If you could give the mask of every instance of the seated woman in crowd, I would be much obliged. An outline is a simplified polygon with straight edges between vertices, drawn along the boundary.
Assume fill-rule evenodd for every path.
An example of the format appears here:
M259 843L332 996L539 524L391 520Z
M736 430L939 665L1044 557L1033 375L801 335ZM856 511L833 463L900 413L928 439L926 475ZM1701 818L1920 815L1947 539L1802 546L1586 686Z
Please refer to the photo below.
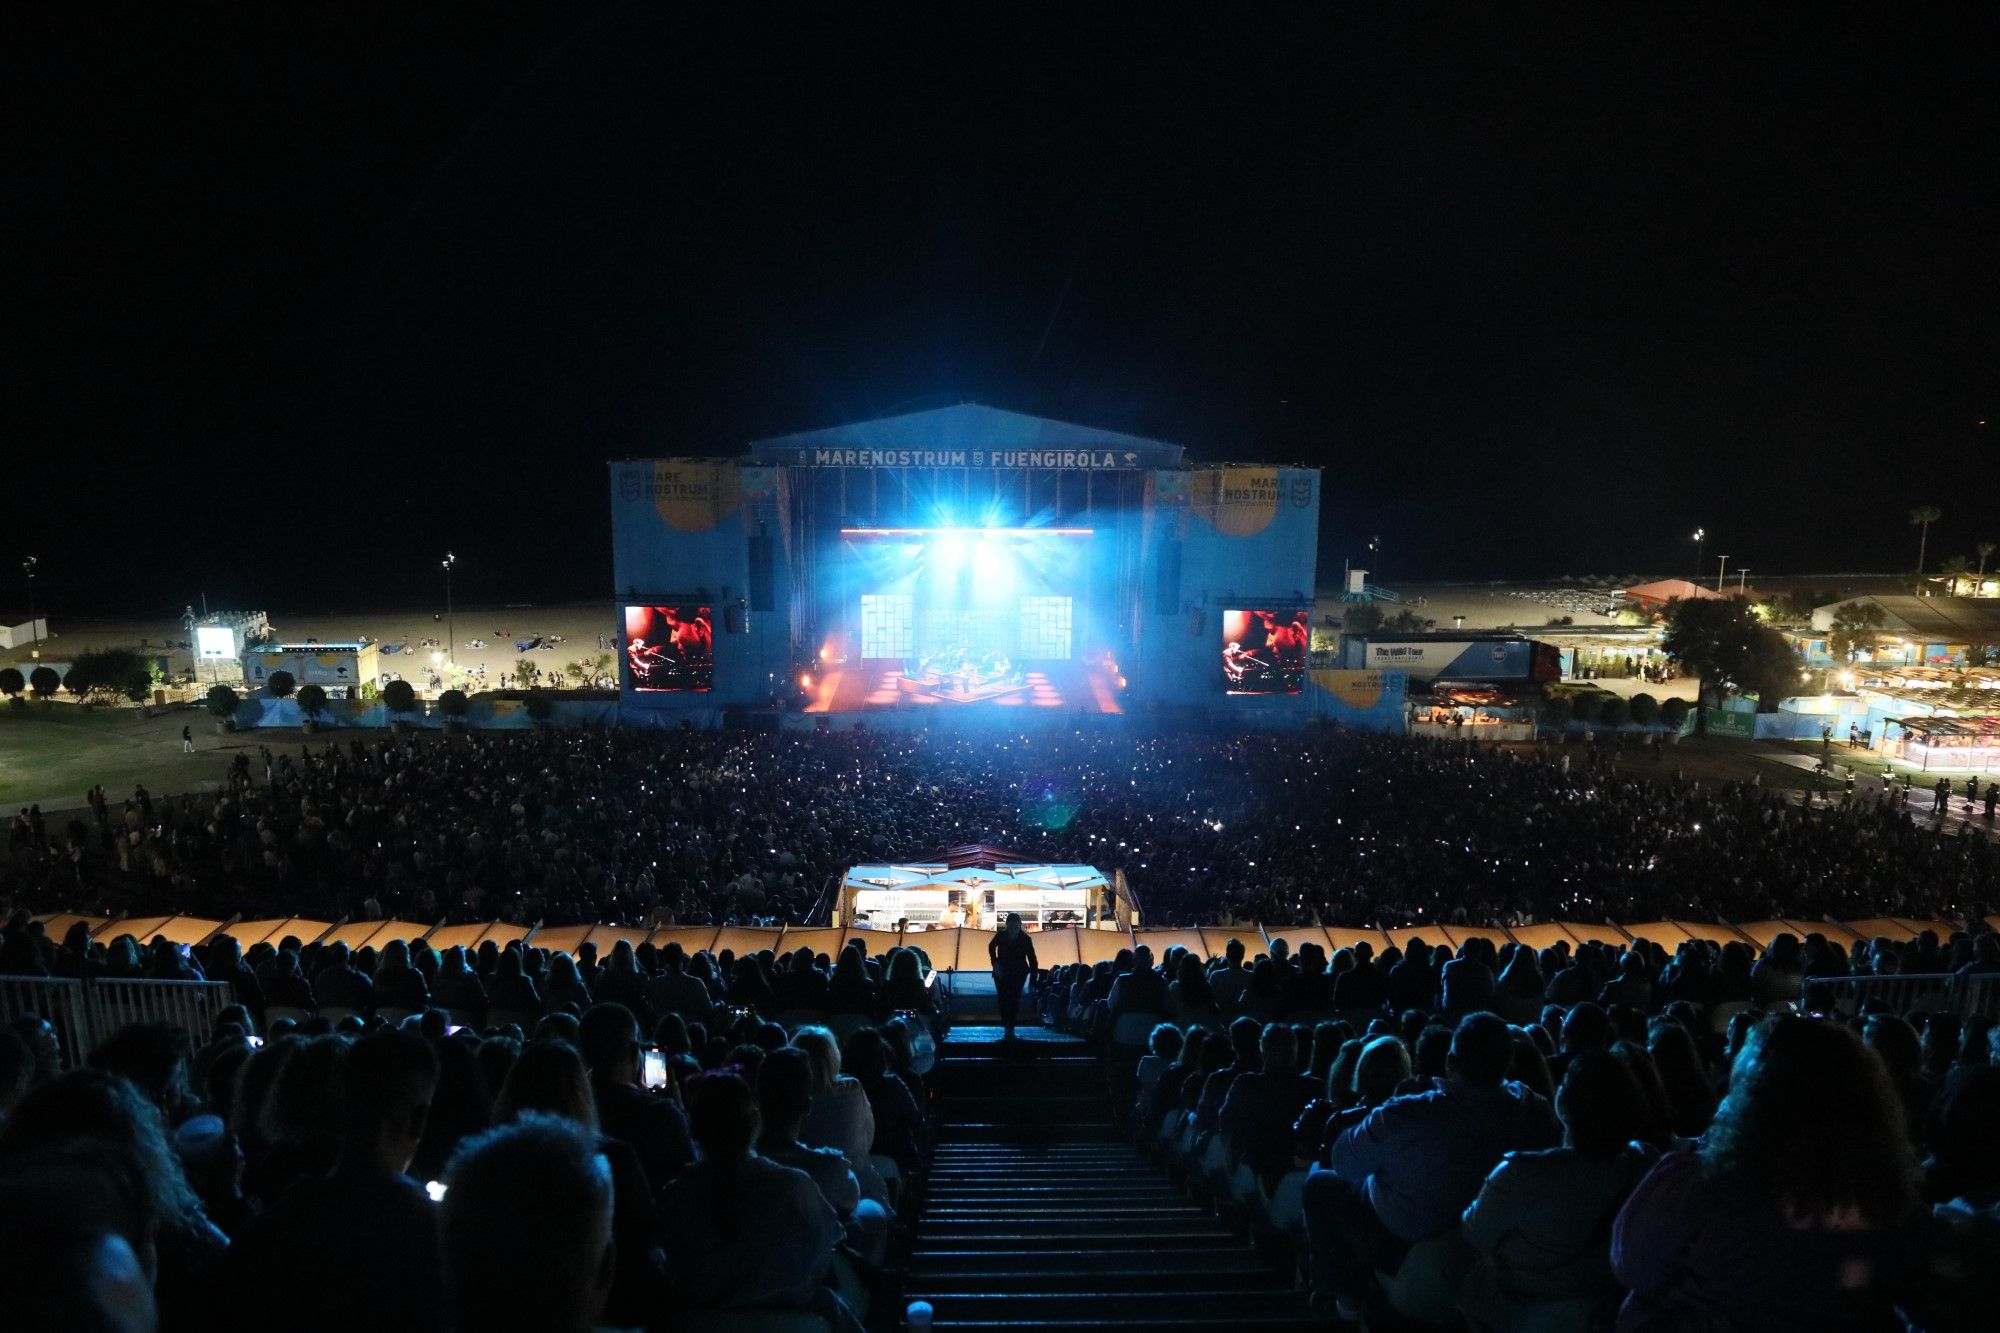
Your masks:
M1910 1241L1917 1214L1917 1170L1900 1104L1879 1060L1849 1029L1812 1018L1773 1019L1755 1033L1735 1064L1729 1089L1700 1148L1666 1155L1641 1182L1615 1221L1612 1249L1613 1272L1630 1291L1619 1327L1634 1330L1695 1325L1787 1331L1899 1329L1893 1307L1911 1267Z
M853 1165L865 1196L887 1205L888 1195L884 1182L869 1160L876 1134L874 1114L866 1092L854 1078L843 1074L840 1048L832 1033L824 1027L806 1026L794 1033L791 1043L806 1053L813 1068L812 1105L798 1136L806 1145L838 1149Z
M1654 1159L1651 1150L1635 1142L1643 1133L1650 1115L1638 1085L1624 1065L1608 1052L1588 1050L1569 1063L1554 1103L1565 1133L1562 1147L1506 1155L1464 1215L1463 1234L1481 1258L1460 1301L1479 1329L1500 1333L1529 1328L1556 1303L1569 1302L1586 1320L1614 1306L1619 1289L1610 1268L1610 1232L1620 1207Z
M121 1075L87 1068L69 1072L35 1089L17 1106L0 1131L0 1164L42 1152L71 1151L113 1159L158 1226L150 1247L138 1257L146 1264L162 1310L180 1313L185 1327L196 1326L188 1319L216 1277L231 1242L209 1219L174 1150L159 1112Z

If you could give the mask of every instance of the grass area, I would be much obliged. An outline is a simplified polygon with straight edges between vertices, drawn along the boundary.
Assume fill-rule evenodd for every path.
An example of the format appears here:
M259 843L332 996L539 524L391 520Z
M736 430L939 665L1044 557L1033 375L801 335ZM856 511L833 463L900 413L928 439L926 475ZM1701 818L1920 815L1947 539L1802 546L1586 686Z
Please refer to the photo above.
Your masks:
M1746 782L1756 780L1764 787L1786 791L1834 791L1843 786L1805 770L1771 761L1769 743L1737 739L1687 736L1665 749L1663 761L1656 763L1646 750L1613 751L1615 765L1637 776L1670 776L1677 770L1689 781L1716 782Z
M1962 793L1967 778L1975 775L1961 769L1924 771L1921 767L1890 758L1874 750L1850 749L1837 739L1830 751L1833 762L1861 773L1886 776L1899 780L1909 774L1913 788L1928 790L1934 786L1939 777L1949 777L1955 791ZM1786 749L1817 759L1821 752L1820 741L1786 741L1775 743ZM2000 772L1988 770L1977 774L1982 788L2000 779Z
M0 706L0 808L13 809L36 801L56 810L81 805L88 788L101 782L114 803L128 797L136 783L159 795L187 791L204 782L220 783L236 750L255 751L260 738L252 734L217 735L210 716L196 711L170 711L148 719L139 709L84 709L73 704L29 704L22 708ZM185 725L193 730L197 754L182 753L181 730ZM266 745L279 743L282 733L265 738Z

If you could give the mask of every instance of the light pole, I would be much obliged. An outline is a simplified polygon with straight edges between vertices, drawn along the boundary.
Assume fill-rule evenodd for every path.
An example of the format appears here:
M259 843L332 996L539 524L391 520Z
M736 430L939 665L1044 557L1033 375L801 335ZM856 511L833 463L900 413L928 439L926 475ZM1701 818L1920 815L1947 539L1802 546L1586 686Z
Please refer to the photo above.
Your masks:
M1747 590L1746 586L1747 574L1750 572L1747 567L1739 567L1739 595L1747 595Z
M1703 568L1702 556L1705 539L1705 527L1698 527L1691 536L1697 545L1697 578L1701 577L1700 572Z
M452 571L456 560L455 553L448 552L441 562L446 584L448 648L446 658L447 663L455 661L455 638L452 599Z
M1719 557L1720 564L1715 589L1718 593L1721 591L1729 556L1725 554Z
M34 580L38 559L30 554L23 559L22 567L26 581L29 622L33 639L33 646L31 652L31 660L39 660L39 630L36 618L34 599Z
M1378 534L1370 538L1367 548L1371 555L1371 565L1376 567L1371 571L1374 577L1373 581L1378 585L1380 584L1379 554L1382 547L1382 540Z

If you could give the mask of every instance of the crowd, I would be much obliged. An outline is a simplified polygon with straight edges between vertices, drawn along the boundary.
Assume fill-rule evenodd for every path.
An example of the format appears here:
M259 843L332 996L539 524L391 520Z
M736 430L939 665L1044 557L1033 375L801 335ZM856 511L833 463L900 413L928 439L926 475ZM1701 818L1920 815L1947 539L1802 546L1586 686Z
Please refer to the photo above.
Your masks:
M665 955L648 975L629 949L609 959L551 959L516 945L490 959L443 959L420 947L365 960L293 945L241 960L220 940L198 963L244 988L198 1049L181 1030L153 1022L125 1027L65 1069L57 1033L43 1017L18 1017L0 1036L0 1322L15 1328L394 1328L413 1329L667 1327L700 1310L805 1310L854 1333L877 1304L898 1219L920 1198L930 1130L928 1001L900 1013L896 1000L917 970L914 952L869 961L856 943L838 957ZM101 945L29 942L58 975L86 974L105 963ZM445 995L459 969L492 985L484 1007L464 987ZM317 1016L281 1017L309 988L322 1003ZM810 1002L775 1023L782 997Z
M1052 971L1038 995L1046 1021L1145 1046L1130 1074L1133 1131L1197 1194L1296 1253L1330 1327L1395 1315L1490 1333L1542 1330L1950 1330L1988 1327L1987 1283L2000 1248L2000 1035L1991 1019L1863 1006L1851 1022L1796 1012L1809 976L1952 970L2000 979L2000 939L1987 932L1844 949L1822 937L1782 936L1764 956L1692 940L1671 954L1651 945L1531 948L1472 939L1463 948L1343 949L1330 959L1314 944L1250 960L1239 945L1211 962L1177 950Z
M486 734L448 741L383 736L236 755L217 794L109 799L100 789L76 812L16 814L0 874L0 907L362 919L747 923L804 920L845 868L984 841L1036 858L1124 870L1150 924L1472 922L1899 916L1951 920L1985 910L2000 852L1969 820L1950 829L1907 804L1844 797L1805 804L1754 784L1677 781L1670 759L1622 768L1604 754L1568 755L1320 729L1280 735L1050 735L996 739L855 732L804 735L600 730Z

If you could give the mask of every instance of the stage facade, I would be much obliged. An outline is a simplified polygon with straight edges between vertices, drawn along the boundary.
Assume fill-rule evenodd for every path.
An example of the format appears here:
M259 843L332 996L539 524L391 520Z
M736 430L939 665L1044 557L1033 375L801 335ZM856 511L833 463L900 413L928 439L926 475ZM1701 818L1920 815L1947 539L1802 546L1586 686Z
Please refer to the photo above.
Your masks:
M1316 563L1320 475L1317 470L1260 465L1188 465L1178 445L969 404L754 442L745 458L628 460L611 464L615 589L621 614L622 714L639 720L715 722L734 709L839 723L859 717L920 721L1124 714L1155 708L1204 709L1265 724L1309 713L1307 658Z

